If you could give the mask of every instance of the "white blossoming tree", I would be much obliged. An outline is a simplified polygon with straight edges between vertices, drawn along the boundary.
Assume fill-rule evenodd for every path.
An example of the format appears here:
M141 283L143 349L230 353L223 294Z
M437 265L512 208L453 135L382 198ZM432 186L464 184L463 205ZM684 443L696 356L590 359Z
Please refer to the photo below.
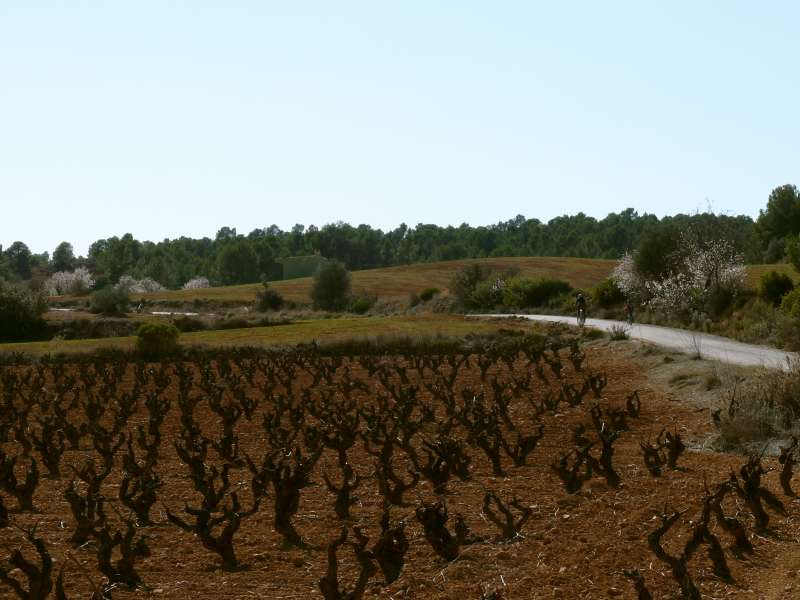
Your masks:
M634 256L631 252L627 251L613 271L611 277L617 286L627 297L636 298L641 298L642 294L645 289L644 281L637 271Z
M87 268L83 267L79 267L72 271L60 271L55 273L44 282L44 291L50 296L55 296L68 294L79 295L88 293L94 286L95 282Z
M123 275L120 278L116 286L118 289L122 289L130 293L143 293L163 291L166 288L153 279L148 277L138 280L128 275Z
M183 286L183 289L202 289L211 287L209 280L205 277L196 277L186 282Z
M612 277L617 285L626 295L639 299L643 305L666 312L673 313L690 310L704 310L713 295L721 292L731 295L736 294L743 286L746 273L743 258L729 241L724 239L705 240L692 232L683 232L680 237L678 248L671 260L672 267L669 274L659 279L647 279L637 271L634 254L626 254L612 273Z

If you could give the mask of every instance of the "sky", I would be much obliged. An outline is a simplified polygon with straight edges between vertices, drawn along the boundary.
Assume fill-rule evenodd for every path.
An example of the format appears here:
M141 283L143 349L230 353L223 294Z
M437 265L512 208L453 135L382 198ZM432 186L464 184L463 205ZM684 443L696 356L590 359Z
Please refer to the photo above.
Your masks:
M22 239L34 252L49 251L66 239L83 255L94 240L130 232L139 239L212 236L224 225L243 233L273 224L289 230L295 223L323 225L337 220L392 229L401 223L490 224L522 215L543 220L580 211L599 218L628 207L659 215L705 210L756 217L774 187L800 181L800 79L798 75L800 4L788 2L519 2L423 1L387 2L149 1L125 2L11 0L0 2L0 245Z

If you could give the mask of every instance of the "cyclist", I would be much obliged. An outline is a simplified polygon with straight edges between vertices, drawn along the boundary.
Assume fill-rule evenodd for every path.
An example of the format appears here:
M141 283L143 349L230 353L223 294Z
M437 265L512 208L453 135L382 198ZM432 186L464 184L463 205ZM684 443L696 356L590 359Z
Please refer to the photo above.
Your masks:
M580 326L583 326L586 318L586 300L582 293L578 293L576 300L576 305L578 322Z
M632 304L629 298L626 298L624 307L627 323L632 326L634 319L634 309Z

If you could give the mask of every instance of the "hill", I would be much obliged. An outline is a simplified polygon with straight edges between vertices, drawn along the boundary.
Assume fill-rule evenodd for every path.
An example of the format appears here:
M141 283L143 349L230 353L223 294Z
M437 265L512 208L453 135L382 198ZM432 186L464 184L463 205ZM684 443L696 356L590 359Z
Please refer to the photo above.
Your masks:
M456 260L356 271L352 273L353 289L376 295L381 299L391 301L406 300L411 293L417 293L430 286L446 290L454 273L472 263L482 263L497 271L512 268L518 269L525 277L550 277L566 280L575 288L589 289L611 274L617 260L552 257L502 257L500 258ZM197 300L215 301L229 304L246 303L253 301L257 292L262 287L259 283L194 290L172 290L135 296L135 300L146 300L153 302L187 303ZM288 300L307 303L312 282L310 276L291 280L271 282L270 286L277 290ZM748 265L748 286L755 287L763 274L772 269L790 275L796 282L800 282L800 275L788 264Z
M373 294L384 300L406 300L411 293L416 293L428 287L447 288L454 273L471 263L481 263L499 271L510 268L518 268L522 275L529 277L552 277L567 280L575 288L590 288L609 275L616 263L612 260L551 257L504 257L501 258L457 260L356 271L352 273L353 290ZM195 290L173 290L139 295L136 299L143 299L153 302L191 302L195 300L209 300L227 303L244 303L253 301L261 284L248 284ZM287 300L307 303L312 282L310 277L272 282L270 286L280 292Z

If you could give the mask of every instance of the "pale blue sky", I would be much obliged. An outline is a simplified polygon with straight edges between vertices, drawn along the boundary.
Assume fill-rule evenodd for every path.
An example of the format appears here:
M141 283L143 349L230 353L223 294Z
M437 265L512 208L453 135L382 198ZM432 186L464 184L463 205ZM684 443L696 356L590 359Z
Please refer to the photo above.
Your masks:
M774 186L800 182L799 5L795 3L715 2L261 2L140 1L132 2L4 0L0 12L0 244L23 240L35 251L50 250L65 238L83 254L94 239L131 232L140 239L212 235L224 224L245 232L274 223L286 229L297 223L321 225L339 220L391 229L400 223L487 224L522 214L544 220L581 211L598 217L629 207L661 215L705 209L708 199L716 211L756 215Z

